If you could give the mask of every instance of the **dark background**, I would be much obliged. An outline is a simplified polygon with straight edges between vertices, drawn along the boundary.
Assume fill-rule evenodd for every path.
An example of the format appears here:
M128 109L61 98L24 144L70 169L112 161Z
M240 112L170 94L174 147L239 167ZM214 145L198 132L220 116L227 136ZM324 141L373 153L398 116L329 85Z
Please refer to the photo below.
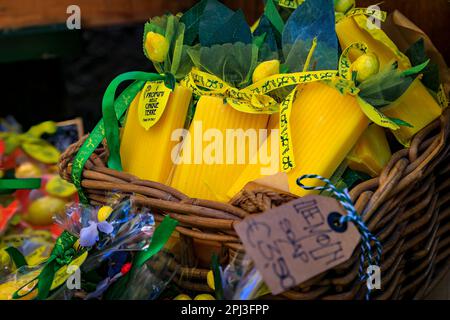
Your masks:
M25 128L45 120L59 121L81 116L85 123L86 130L91 130L101 116L101 101L103 93L110 81L118 74L131 70L152 71L152 65L142 54L142 40L143 24L147 18L169 11L174 13L185 10L197 1L182 0L178 1L138 0L80 0L76 1L54 0L0 0L0 116L13 115ZM381 6L383 10L390 11L398 9L428 34L449 64L450 59L449 30L450 2L446 0L386 0ZM263 0L225 0L224 2L234 9L243 8L249 22L254 22L262 12ZM68 16L65 12L68 4L78 3L81 9L82 27L81 31L67 31L64 24ZM378 2L363 0L356 3L361 7Z

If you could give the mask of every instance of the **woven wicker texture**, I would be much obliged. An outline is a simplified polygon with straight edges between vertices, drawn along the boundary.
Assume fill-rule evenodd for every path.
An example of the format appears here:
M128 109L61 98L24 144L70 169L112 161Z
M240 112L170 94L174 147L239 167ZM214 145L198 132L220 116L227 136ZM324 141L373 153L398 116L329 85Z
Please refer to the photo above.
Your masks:
M449 109L440 118L421 131L414 137L410 148L396 152L379 177L364 182L351 189L350 194L356 208L373 234L377 236L383 245L381 289L374 291L373 299L419 299L425 297L450 269L450 147L448 143L449 123ZM228 204L199 199L192 199L172 188L158 183L141 180L129 174L108 169L105 164L108 155L106 146L97 151L86 164L81 183L92 205L106 204L110 191L130 195L135 205L152 208L158 222L167 214L179 221L179 249L169 264L170 268L177 271L174 281L187 290L208 292L212 290L206 285L206 275L209 269L198 262L198 256L202 251L195 247L202 242L217 247L220 253L221 262L225 263L237 253L244 251L232 225L251 214L257 214L292 200L295 196L260 187L242 191ZM363 299L367 289L358 279L359 247L350 260L303 283L294 289L284 293L278 297L292 299ZM60 173L63 178L70 181L71 161L84 141L84 139L68 148L61 158L59 164Z

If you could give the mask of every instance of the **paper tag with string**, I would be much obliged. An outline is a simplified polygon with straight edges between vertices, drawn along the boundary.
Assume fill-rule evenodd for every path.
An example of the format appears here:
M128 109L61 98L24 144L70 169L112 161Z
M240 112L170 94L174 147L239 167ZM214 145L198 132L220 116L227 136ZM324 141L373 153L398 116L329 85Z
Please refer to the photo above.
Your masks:
M350 223L340 224L339 219L346 214L341 205L333 198L316 195L311 195L293 201L259 215L254 215L235 225L235 229L239 236L247 252L254 262L256 267L273 294L278 294L304 282L323 272L331 269L349 259L360 240L360 235L356 227Z

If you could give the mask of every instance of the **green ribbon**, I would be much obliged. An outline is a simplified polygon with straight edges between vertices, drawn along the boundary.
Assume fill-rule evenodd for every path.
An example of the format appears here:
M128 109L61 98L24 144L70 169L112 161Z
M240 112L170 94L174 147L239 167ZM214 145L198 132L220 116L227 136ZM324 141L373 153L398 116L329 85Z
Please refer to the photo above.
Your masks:
M26 260L24 256L17 248L13 247L9 247L5 249L5 250L15 265L17 269L21 268L22 266L26 266L28 265Z
M143 266L147 261L161 250L167 242L175 229L178 223L178 221L166 216L159 226L156 228L149 246L147 249L140 252L135 256L133 261L131 270L117 281L112 286L106 293L104 298L108 300L116 300L121 298L121 296L131 280L132 280L137 269Z
M122 167L121 163L120 154L119 127L118 120L120 117L117 116L113 106L117 88L122 82L131 80L146 81L150 81L165 80L168 76L151 73L148 73L136 71L137 72L127 72L116 77L108 86L103 97L102 104L103 119L105 126L105 133L110 155L108 161L108 167L115 170L122 171Z
M147 81L154 81L164 79L167 86L171 88L175 87L175 80L171 74L161 75L152 73L138 72L129 72L118 76L109 85L104 94L102 104L103 119L98 123L80 149L73 161L71 177L74 184L78 190L80 201L84 203L88 202L87 196L83 193L81 185L82 172L86 162L102 141L106 137L110 154L108 162L109 167L116 170L122 170L120 158L119 137L119 128L118 119L122 119L131 102L141 90ZM123 91L115 101L114 100L117 88L121 83L130 80L136 80Z
M146 250L140 251L136 256L132 268L139 268L143 266L148 260L162 249L169 239L176 227L178 223L178 221L169 217L170 216L165 216L165 217L158 227L155 230L151 242L149 246Z
M73 247L78 238L67 231L64 231L56 241L55 245L40 274L33 280L23 286L13 294L13 299L21 298L29 294L38 288L38 293L36 299L41 300L45 299L48 297L54 278L55 273L62 267L69 264L75 258L77 253ZM20 291L36 280L37 278L37 285L31 290L22 295L19 294Z
M212 268L214 279L214 283L216 299L219 300L223 300L224 298L224 294L222 284L219 261L218 257L216 253L214 253L212 257Z
M0 179L0 190L9 190L28 189L39 189L41 185L41 179L39 178L28 178L26 179Z

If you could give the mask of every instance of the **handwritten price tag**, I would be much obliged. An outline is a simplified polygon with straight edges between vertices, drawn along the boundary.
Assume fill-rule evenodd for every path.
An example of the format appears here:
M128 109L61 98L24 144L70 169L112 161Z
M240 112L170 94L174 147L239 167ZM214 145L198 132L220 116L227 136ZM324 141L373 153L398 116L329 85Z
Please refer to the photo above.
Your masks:
M262 214L249 217L235 225L235 229L243 243L246 250L253 260L257 269L262 275L265 282L274 294L278 294L344 262L350 258L360 239L359 233L353 224L339 225L339 218L346 213L335 199L316 195L311 195L293 201Z

